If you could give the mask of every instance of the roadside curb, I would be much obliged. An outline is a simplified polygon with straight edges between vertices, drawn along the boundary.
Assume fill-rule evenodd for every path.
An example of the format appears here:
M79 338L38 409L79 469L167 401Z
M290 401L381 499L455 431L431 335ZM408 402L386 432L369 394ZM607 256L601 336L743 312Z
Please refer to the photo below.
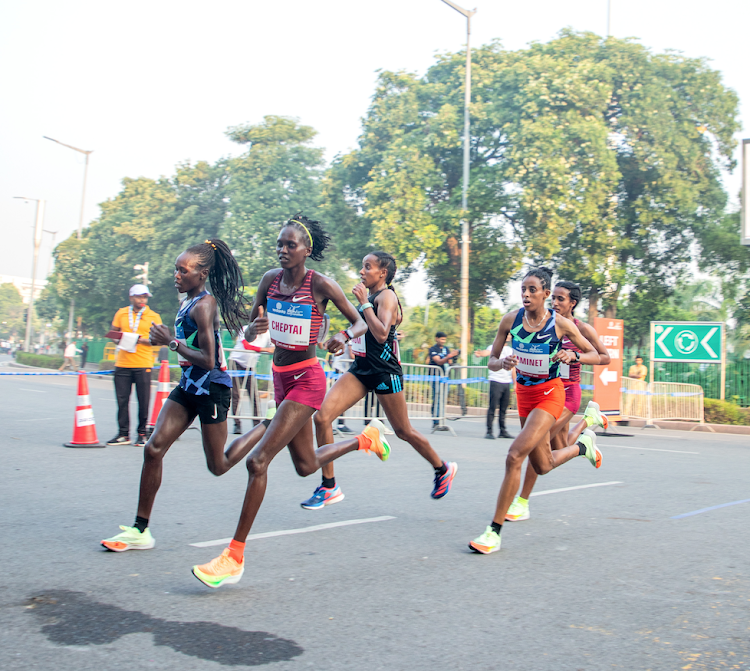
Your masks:
M740 435L750 435L750 426L738 425L728 425L690 422L673 420L658 420L651 423L659 430L670 430L705 433L718 433ZM618 428L634 428L645 429L647 422L641 419L633 419L620 422L612 422ZM572 421L579 421L584 417L581 415L577 415Z

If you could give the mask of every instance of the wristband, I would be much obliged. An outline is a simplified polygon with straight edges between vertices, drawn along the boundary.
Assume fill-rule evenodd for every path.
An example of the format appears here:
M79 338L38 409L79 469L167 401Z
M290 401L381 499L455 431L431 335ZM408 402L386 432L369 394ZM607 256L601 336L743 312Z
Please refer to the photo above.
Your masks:
M347 343L350 339L351 341L351 337L347 330L341 330L340 333L344 335Z
M360 306L359 310L361 313L368 308L373 308L373 304L372 303L368 301Z

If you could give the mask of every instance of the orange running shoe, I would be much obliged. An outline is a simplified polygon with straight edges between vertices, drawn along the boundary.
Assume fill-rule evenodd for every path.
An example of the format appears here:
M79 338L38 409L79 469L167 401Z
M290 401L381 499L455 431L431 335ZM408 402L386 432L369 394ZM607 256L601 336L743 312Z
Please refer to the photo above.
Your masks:
M390 445L385 437L385 427L381 421L377 419L373 419L363 431L361 435L368 439L370 444L366 447L359 447L367 451L372 452L382 460L380 461L386 461L389 457L391 450ZM367 443L366 439L364 442Z
M224 584L233 584L239 582L244 572L244 561L239 563L229 556L229 548L226 548L221 555L208 563L203 565L197 565L192 568L193 575L207 586L214 589L219 587Z

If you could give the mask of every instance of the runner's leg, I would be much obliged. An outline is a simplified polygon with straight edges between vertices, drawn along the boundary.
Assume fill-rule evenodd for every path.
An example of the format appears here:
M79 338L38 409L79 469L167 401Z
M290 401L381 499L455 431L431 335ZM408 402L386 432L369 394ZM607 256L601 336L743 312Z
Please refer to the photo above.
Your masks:
M423 435L414 429L409 420L404 392L402 391L394 394L378 394L378 398L397 437L407 442L424 458L435 468L440 468L444 462L437 454L428 441Z
M553 450L557 450L567 446L563 440L563 436L567 434L567 428L570 418L574 415L565 407L561 416L555 423L550 433L550 438ZM528 500L538 477L537 473L528 461L522 490L520 495L523 499Z

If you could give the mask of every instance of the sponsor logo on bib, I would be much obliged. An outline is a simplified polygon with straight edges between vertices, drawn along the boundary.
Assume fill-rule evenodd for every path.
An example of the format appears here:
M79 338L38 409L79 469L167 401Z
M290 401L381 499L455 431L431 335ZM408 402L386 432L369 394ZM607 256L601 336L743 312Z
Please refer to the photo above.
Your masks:
M548 378L550 365L550 348L549 343L525 343L519 340L513 339L513 354L518 359L517 368L518 372L525 376L535 378Z
M269 327L271 338L276 345L284 349L293 350L306 350L310 342L310 330L312 314L312 305L296 304L284 301L277 301L269 307Z

